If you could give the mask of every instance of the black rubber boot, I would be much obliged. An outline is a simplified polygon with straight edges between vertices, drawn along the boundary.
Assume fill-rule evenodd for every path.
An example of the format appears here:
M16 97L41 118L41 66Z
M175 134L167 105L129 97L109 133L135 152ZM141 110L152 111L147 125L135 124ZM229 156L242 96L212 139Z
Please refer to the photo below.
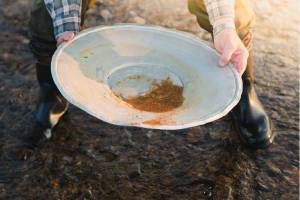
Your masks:
M258 98L254 88L254 84L253 67L253 63L252 52L250 51L247 68L245 72L242 77L243 83L243 90L240 102L238 104L231 112L235 125L238 130L239 135L242 141L248 146L255 149L260 148L265 148L269 146L273 141L274 135L271 129L271 122L261 103Z
M45 66L38 63L36 66L37 79L38 79L40 87L40 95L36 110L36 121L37 123L34 131L35 131L32 135L34 138L31 139L37 143L43 140L50 139L52 135L52 130L59 121L60 118L64 115L68 108L68 103L62 95L61 95L53 81L50 70L50 66Z

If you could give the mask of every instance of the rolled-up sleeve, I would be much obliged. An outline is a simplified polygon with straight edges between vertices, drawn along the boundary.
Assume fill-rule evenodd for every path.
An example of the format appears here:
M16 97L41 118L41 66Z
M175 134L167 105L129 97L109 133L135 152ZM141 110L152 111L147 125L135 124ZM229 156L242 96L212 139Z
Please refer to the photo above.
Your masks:
M215 35L222 30L226 28L235 28L234 19L234 12L235 12L234 8L235 4L235 0L204 0L205 5L208 13L210 23L212 24L214 32L214 36Z
M45 5L47 10L52 18L54 35L57 38L64 32L68 31L77 32L80 30L81 16L81 0L44 0Z

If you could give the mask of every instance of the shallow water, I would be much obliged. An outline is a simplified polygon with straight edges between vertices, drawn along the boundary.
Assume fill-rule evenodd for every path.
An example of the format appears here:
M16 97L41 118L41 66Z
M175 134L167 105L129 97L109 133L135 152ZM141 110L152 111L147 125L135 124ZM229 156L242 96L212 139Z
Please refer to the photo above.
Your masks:
M29 3L24 5L25 0L12 2L4 0L0 2L0 24L6 24L7 29L0 29L0 43L3 44L0 49L0 199L143 199L257 199L284 199L293 200L299 198L299 145L298 87L297 59L291 43L299 39L294 26L283 23L290 28L288 33L274 28L267 20L281 20L280 12L269 17L260 14L258 27L266 27L257 32L256 41L255 62L258 67L256 84L258 92L273 122L274 130L277 135L275 142L269 149L256 151L245 148L240 142L228 116L220 120L206 125L179 131L164 131L119 127L102 122L71 106L70 110L56 129L54 137L47 143L35 149L25 147L21 137L29 133L33 125L34 111L38 88L34 75L34 61L29 51L25 25L26 21L20 19L28 15ZM272 30L267 34L265 29Z

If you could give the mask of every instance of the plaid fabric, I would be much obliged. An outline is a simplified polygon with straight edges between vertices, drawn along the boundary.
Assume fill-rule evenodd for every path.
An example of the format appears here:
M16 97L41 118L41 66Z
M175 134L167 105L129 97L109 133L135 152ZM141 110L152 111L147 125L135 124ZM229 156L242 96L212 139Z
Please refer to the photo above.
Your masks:
M209 20L213 27L214 33L214 35L227 28L235 28L234 17L234 12L235 12L234 8L235 4L235 0L204 0L204 1L209 18Z
M69 31L76 32L80 31L81 15L81 0L44 0L45 5L47 10L52 18L54 34L57 39L63 32Z

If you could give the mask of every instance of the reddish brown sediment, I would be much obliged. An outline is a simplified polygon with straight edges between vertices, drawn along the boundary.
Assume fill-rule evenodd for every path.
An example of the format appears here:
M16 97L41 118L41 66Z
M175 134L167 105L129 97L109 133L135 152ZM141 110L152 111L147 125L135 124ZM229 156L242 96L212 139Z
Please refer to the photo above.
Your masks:
M150 125L161 125L164 123L159 119L151 119L153 120L148 120L143 122L143 124Z
M149 92L148 92L144 95L126 99L125 97L123 100L135 108L139 110L151 112L155 112L157 113L170 111L181 106L182 105L184 100L183 93L183 87L173 84L171 80L168 78L165 80L163 80L159 82L154 82Z

